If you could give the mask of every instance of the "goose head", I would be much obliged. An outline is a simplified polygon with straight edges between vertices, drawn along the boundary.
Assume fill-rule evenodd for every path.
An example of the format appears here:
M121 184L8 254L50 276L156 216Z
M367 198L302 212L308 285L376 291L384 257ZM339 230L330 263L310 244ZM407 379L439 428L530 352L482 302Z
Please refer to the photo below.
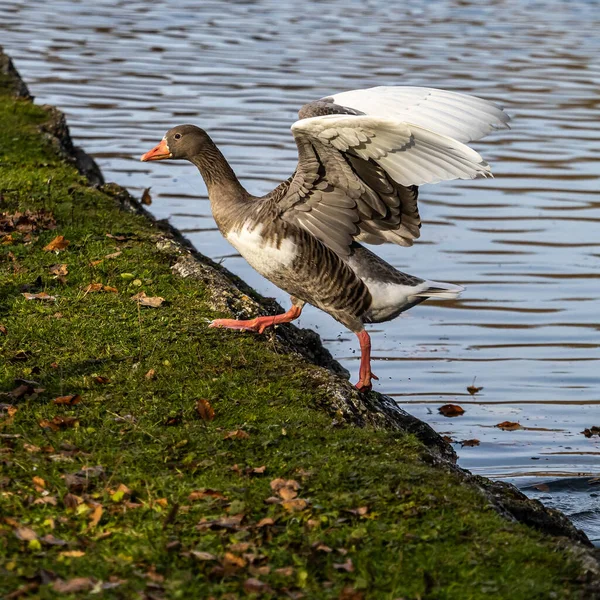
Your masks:
M140 160L144 162L169 159L177 159L190 160L194 157L202 154L203 150L211 145L211 141L207 133L202 129L193 125L186 124L174 127L167 132L159 144L142 156Z

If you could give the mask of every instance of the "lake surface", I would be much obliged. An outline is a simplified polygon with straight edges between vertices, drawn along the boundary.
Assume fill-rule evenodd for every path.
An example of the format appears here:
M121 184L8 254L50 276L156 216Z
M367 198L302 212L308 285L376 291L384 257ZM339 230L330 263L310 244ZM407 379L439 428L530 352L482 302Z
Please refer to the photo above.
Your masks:
M503 104L513 119L511 127L473 145L493 167L494 180L460 181L421 187L422 238L411 248L380 246L376 251L397 268L422 277L466 285L461 300L424 303L391 323L372 326L377 390L393 396L405 408L454 440L479 439L480 446L456 446L463 466L483 475L508 479L544 501L567 510L598 544L600 540L600 439L583 437L582 429L600 424L600 193L600 3L596 1L458 1L395 3L365 0L221 2L182 0L70 0L22 1L0 0L0 39L39 102L55 104L66 112L74 139L96 158L106 176L138 194L151 185L154 214L182 229L202 253L221 261L262 293L288 305L286 296L254 272L216 231L202 179L190 164L140 163L138 157L161 139L166 129L188 121L208 129L250 192L264 194L294 171L297 152L289 129L301 104L338 91L388 84L422 85L472 93ZM299 323L317 330L335 357L357 378L359 352L355 337L322 312L308 308ZM450 419L440 415L437 408L448 402L461 404L466 414ZM507 432L493 426L507 419L526 428ZM484 388L473 397L466 389L473 383Z

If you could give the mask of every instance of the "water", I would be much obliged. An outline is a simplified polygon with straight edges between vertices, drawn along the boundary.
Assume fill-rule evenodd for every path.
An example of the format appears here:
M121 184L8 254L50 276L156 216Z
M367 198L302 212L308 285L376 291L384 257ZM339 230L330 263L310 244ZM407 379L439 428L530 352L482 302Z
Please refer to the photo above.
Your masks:
M424 85L468 92L502 103L513 118L511 129L474 144L494 169L495 179L424 186L421 190L422 238L413 248L381 246L376 250L396 267L419 276L467 285L461 300L423 304L396 321L372 327L377 388L454 440L479 439L480 446L458 448L462 465L480 474L508 479L522 486L548 482L548 492L527 491L569 511L594 539L600 540L600 508L590 478L600 475L600 439L583 437L581 430L600 423L600 340L597 314L600 289L600 197L598 191L600 147L600 2L537 1L498 0L486 3L459 0L401 3L362 0L221 2L117 0L47 0L43 2L0 0L0 42L11 55L39 101L59 105L67 114L75 140L96 158L107 177L137 193L151 185L154 214L182 229L200 251L223 263L264 294L287 304L285 295L254 273L216 231L201 178L190 164L139 163L139 156L158 142L167 128L189 121L208 129L251 192L264 194L293 172L297 154L289 129L301 104L337 91L386 84ZM328 316L309 307L299 325L317 329L334 355L357 377L358 356L356 339ZM442 418L437 408L448 401L465 407L464 417ZM493 426L505 420L520 422L526 429L505 432ZM466 389L473 381L484 389L473 398Z

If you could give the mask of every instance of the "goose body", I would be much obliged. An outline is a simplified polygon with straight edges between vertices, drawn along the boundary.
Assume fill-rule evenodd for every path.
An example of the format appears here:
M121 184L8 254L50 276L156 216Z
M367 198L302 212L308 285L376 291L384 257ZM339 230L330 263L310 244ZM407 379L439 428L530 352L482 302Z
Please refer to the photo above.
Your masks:
M264 197L251 196L242 186L226 160L205 131L190 124L172 128L155 148L143 155L141 160L186 159L197 166L207 186L214 218L222 234L255 270L291 295L292 308L284 314L243 321L219 318L211 326L262 332L266 327L298 318L305 302L322 309L358 335L361 347L359 390L371 389L370 342L364 323L387 321L428 298L455 298L463 290L460 286L426 280L400 272L363 245L390 242L409 247L419 235L421 224L417 205L418 185L446 180L492 176L489 165L465 143L480 138L495 129L507 128L508 116L496 105L472 96L427 88L403 87L382 87L341 93L304 105L291 129L300 153L297 168L293 175Z

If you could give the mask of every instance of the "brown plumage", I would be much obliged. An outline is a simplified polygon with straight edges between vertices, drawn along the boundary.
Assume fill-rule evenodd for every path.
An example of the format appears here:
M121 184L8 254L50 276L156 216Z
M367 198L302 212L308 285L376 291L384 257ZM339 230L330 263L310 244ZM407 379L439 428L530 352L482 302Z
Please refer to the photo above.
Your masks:
M141 160L185 159L197 166L206 184L215 221L223 235L259 273L292 296L292 307L286 314L243 321L218 319L210 326L263 331L266 327L296 319L306 301L323 310L357 334L361 347L359 390L371 388L370 341L363 324L388 320L429 297L456 297L462 287L432 282L401 273L357 242L410 245L419 237L421 225L417 203L419 184L442 179L467 178L489 175L489 168L479 155L460 142L445 135L446 130L461 138L457 123L463 127L466 140L505 125L507 118L496 106L472 97L422 88L375 88L371 90L348 92L305 105L292 129L298 147L299 161L295 173L264 197L254 197L246 191L220 151L205 131L192 125L182 125L169 130L159 145L143 156ZM442 123L430 114L441 107L450 116ZM399 119L407 112L411 120Z

